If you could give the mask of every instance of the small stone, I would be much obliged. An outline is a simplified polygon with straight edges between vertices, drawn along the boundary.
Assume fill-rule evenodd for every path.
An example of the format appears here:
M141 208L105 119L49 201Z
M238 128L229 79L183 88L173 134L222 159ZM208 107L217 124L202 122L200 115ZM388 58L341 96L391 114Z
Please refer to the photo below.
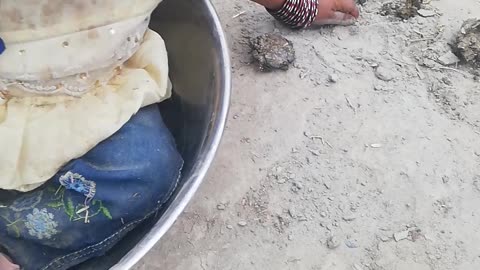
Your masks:
M354 269L352 270L363 270L361 266L358 264L354 264L352 268Z
M288 209L288 214L291 216L289 217L296 218L297 216L295 210L293 208L289 208L291 209Z
M368 0L357 0L357 3L363 6L367 1Z
M451 86L452 84L451 80L447 77L443 77L442 80L443 83L447 85Z
M303 216L301 216L297 219L300 221L308 221L307 217Z
M407 229L406 231L404 231L398 232L393 235L396 242L399 242L400 241L408 238L409 232Z
M443 176L442 178L442 182L445 184L447 184L449 181L449 177L447 176Z
M240 227L244 227L247 226L247 222L245 221L239 221L238 224Z
M417 10L417 13L422 17L432 17L436 15L437 13L435 11L431 10L424 9L421 9Z
M339 79L338 75L334 74L330 74L328 80L330 81L328 82L336 83Z
M437 66L436 62L430 59L423 59L420 64L423 66L430 68L433 68Z
M376 143L372 144L369 146L372 148L381 148L382 146L382 144Z
M327 247L330 249L335 249L340 246L340 241L334 236L332 236L327 239Z
M233 230L233 226L231 225L226 225L226 228L231 230L232 228Z
M345 245L349 248L357 248L360 246L355 242L357 241L353 241L349 239L348 238L345 242Z
M343 220L348 222L351 221L355 220L357 218L354 216L345 216L344 215Z
M476 191L480 192L480 178L477 176L473 182L473 185Z
M294 182L294 186L298 189L301 190L303 187L303 185L299 182Z
M405 20L415 16L416 14L417 16L417 10L421 8L420 7L421 0L408 0L405 5L405 1L397 2L388 2L384 4L381 8L380 13L380 15L385 16L393 15Z
M409 234L413 242L414 242L424 237L421 230L419 229L414 229L409 232Z
M250 42L250 46L252 49L252 55L254 59L258 62L260 70L264 71L268 71L278 69L287 70L292 63L294 62L295 58L295 52L293 47L293 43L282 36L278 34L269 33L253 38Z
M286 183L287 180L284 178L280 178L282 179L278 179L277 183L279 184L283 184Z
M383 242L389 242L391 238L387 236L383 236L379 238L381 239L380 240Z
M326 212L322 212L321 211L320 216L324 218L327 217L327 213Z
M375 76L379 79L383 81L392 81L394 78L392 71L382 65L381 65L377 67L375 71Z
M217 205L217 210L225 210L226 208L226 206L224 204L220 203L218 204Z
M453 48L457 55L465 62L477 68L480 68L480 19L468 19L463 23L461 28L453 45Z
M455 54L454 54L450 51L446 53L438 58L438 62L441 64L446 66L455 64L461 61L460 60Z

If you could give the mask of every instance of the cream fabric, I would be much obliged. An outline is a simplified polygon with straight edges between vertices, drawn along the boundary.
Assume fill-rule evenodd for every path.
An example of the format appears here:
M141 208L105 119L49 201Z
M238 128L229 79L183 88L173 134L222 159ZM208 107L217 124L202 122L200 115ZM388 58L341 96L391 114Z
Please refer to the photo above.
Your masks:
M19 43L7 44L7 49L0 57L0 89L16 96L36 94L43 94L47 95L56 94L80 95L87 92L90 87L98 81L104 84L110 77L103 76L130 58L140 45L149 22L147 15L137 17L92 29L46 39Z
M150 13L162 0L0 0L0 37L8 43L16 43L44 39L65 34L73 33L96 28L105 25Z
M100 142L110 136L122 127L141 107L161 101L170 96L170 90L168 86L168 61L164 42L158 34L148 30L139 49L125 64L121 70L116 70L117 74L106 84L97 86L79 98L74 97L58 96L13 97L0 106L0 188L27 191L37 187L50 178L66 163L71 160L82 156Z
M4 0L0 0L0 37L4 40L7 49L0 55L0 91L12 96L51 95L62 94L77 96L84 94L95 84L105 83L110 79L111 71L117 66L123 64L137 49L148 26L151 12L162 0Z

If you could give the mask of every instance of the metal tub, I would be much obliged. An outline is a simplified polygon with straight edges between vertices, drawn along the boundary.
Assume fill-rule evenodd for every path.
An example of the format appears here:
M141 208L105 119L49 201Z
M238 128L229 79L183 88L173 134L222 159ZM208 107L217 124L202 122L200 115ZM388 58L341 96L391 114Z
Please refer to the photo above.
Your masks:
M75 268L80 270L93 269L128 269L135 265L160 239L172 225L191 199L204 178L219 145L224 128L229 105L231 77L229 57L226 41L218 18L209 0L164 0L152 15L151 28L160 33L165 40L169 54L170 76L174 89L173 97L159 105L165 121L176 139L178 147L185 161L181 183L171 199L160 213L139 226L109 252L104 256L89 261Z

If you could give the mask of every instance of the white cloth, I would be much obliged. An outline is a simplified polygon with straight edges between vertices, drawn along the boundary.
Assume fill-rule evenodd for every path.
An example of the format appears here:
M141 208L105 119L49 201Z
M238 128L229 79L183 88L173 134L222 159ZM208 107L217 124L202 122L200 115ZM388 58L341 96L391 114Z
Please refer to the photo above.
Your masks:
M148 26L151 12L162 0L0 0L0 36L6 44L6 49L0 56L0 90L4 96L66 95L79 96L87 92L95 85L106 83L111 77L113 69L128 60L137 49Z
M54 96L13 97L0 107L0 189L11 189L23 191L28 191L37 187L53 176L64 165L69 161L82 156L100 142L109 137L123 126L141 107L162 101L170 96L170 90L168 86L168 62L165 44L159 35L149 30L145 35L144 40L139 49L125 64L121 70L116 70L117 74L105 85L99 85L80 97Z

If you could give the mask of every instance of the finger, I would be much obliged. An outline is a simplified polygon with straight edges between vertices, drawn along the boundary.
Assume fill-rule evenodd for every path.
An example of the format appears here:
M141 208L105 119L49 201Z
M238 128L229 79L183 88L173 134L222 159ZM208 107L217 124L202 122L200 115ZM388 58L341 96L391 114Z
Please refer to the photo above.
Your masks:
M0 253L0 269L3 270L18 270L20 269L19 266L12 263L11 262L6 256Z
M356 19L352 15L340 12L334 12L327 18L322 19L318 19L315 21L315 25L350 25L355 23Z
M351 15L356 18L360 17L359 16L359 10L354 0L336 0L335 5L335 10L340 12L347 13Z

